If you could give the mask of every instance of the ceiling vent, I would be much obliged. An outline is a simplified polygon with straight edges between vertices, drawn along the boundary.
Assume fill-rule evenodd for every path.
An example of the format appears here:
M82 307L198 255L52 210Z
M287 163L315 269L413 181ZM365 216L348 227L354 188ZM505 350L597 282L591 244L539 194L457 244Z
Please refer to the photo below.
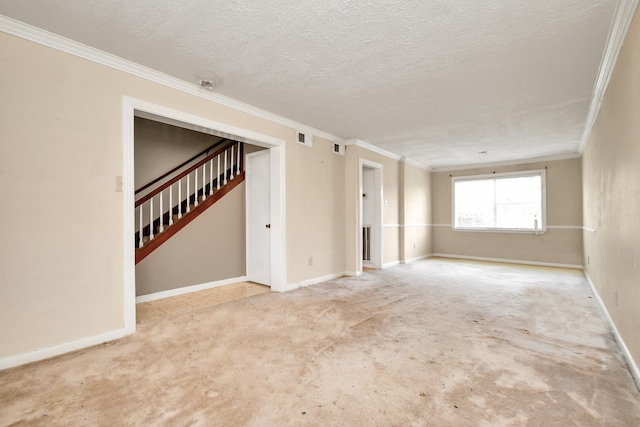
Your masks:
M300 144L304 145L308 147L313 147L313 135L310 133L298 130L296 135L296 141Z

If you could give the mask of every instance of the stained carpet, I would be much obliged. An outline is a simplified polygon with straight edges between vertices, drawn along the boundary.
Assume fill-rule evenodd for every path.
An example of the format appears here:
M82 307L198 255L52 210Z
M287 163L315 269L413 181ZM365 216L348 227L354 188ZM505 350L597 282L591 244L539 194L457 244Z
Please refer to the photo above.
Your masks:
M438 259L432 259L385 270L368 272L357 278L343 278L282 294L268 293L158 317L152 322L141 322L135 335L83 351L0 372L0 425L119 425L378 426L573 426L640 426L640 395L581 271Z

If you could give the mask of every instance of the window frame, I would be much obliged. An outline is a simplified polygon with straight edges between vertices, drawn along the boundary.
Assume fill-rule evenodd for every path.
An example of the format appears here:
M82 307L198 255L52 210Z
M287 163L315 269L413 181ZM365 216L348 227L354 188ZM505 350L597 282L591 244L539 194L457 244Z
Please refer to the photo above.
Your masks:
M451 176L451 227L454 232L479 232L529 234L543 234L547 232L546 209L546 168L544 169L538 169L496 173L460 176ZM507 228L457 228L455 218L455 183L461 181L471 181L486 180L504 178L530 177L531 176L541 176L541 217L538 226L538 230L511 229Z

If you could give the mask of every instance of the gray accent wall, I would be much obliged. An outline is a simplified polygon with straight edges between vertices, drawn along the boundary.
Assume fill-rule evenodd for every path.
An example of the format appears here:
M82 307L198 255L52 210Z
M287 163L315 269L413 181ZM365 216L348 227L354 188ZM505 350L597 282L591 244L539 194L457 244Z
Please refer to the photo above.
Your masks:
M232 278L245 276L245 183L241 184L230 192L136 265L136 295L140 296L187 286L196 285Z
M217 202L138 264L136 266L136 296L146 295L178 288L245 276L245 212L244 183ZM135 183L136 189L218 142L221 138L207 134L146 119L135 117Z

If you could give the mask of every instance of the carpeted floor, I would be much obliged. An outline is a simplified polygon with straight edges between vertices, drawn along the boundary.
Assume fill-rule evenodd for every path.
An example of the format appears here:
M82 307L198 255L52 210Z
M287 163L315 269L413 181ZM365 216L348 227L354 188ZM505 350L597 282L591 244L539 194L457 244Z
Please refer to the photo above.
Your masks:
M268 293L157 318L155 322L142 322L134 336L65 356L0 372L0 425L77 425L328 426L399 426L422 425L445 426L640 426L640 395L581 271L435 259L368 273L358 278L344 278L282 294Z

